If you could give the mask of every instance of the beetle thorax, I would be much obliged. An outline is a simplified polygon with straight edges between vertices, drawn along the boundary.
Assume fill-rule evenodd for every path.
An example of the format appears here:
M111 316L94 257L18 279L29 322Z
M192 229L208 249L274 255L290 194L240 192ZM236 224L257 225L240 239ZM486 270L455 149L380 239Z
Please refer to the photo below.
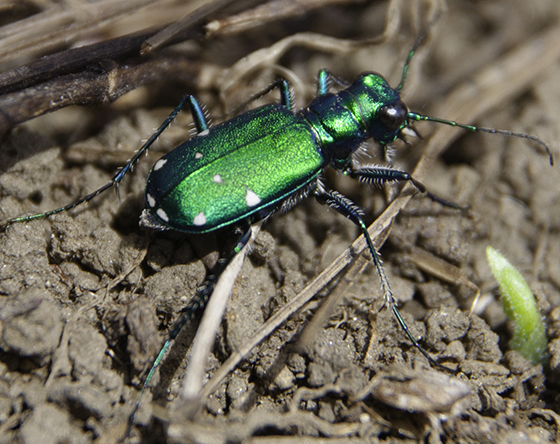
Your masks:
M356 103L353 98L345 89L337 93L320 96L311 102L308 107L300 112L300 116L309 123L315 135L317 143L327 163L331 163L335 166L348 163L351 156L367 137L366 131Z

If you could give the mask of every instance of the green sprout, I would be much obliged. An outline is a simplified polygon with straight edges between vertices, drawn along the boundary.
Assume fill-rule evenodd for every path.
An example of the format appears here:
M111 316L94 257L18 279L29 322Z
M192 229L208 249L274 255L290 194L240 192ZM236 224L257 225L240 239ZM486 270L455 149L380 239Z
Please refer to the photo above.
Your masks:
M510 344L510 348L517 351L534 365L545 362L547 358L547 342L544 324L538 310L535 298L524 278L499 252L488 246L486 251L489 264L494 275L499 284L504 312L514 323L514 334Z

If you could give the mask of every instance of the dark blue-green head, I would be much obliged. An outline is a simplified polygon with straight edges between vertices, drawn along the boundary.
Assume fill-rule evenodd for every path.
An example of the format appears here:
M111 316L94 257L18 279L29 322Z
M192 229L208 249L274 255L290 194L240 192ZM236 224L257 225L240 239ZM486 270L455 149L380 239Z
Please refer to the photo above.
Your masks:
M404 86L409 64L414 54L414 48L409 55L404 67L401 81L396 88L392 88L382 76L376 73L365 73L358 77L347 90L352 96L355 102L355 108L351 111L361 119L361 125L366 134L366 138L372 138L383 145L394 142L405 128L412 128L412 123L420 121L428 121L464 129L474 132L482 132L511 137L522 138L533 141L541 145L549 156L550 164L553 165L553 157L546 143L537 137L522 133L470 125L440 118L423 115L410 111L400 98L400 93Z
M398 91L390 86L383 76L376 73L364 73L357 78L347 90L353 97L356 103L358 112L361 117L361 123L367 135L367 138L372 138L382 144L387 144L396 140L399 136L402 130L409 125L409 116L408 109L401 99Z

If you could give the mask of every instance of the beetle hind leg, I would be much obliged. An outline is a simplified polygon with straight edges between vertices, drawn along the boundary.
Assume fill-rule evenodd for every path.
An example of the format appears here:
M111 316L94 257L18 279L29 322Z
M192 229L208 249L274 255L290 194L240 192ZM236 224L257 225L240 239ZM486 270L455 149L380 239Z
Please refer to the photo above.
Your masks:
M139 396L129 420L125 436L129 436L144 393L150 387L150 383L155 373L162 361L173 340L178 336L182 329L188 322L192 321L198 312L204 309L214 289L216 283L231 261L243 248L247 244L251 237L252 231L249 221L245 221L241 227L241 233L234 246L228 255L218 260L217 269L214 273L209 275L201 286L196 291L195 295L184 310L184 315L170 333L168 338L163 345L155 359L149 372L145 379Z
M42 213L9 219L1 224L0 228L5 229L9 226L16 223L23 223L38 219L47 218L56 214L69 211L82 204L89 202L110 188L116 187L117 191L120 183L127 174L132 171L134 165L138 162L140 158L151 146L155 141L172 122L183 108L189 99L196 101L193 96L186 95L155 132L150 137L127 163L127 164L116 172L111 181L89 194L65 206L61 207ZM191 101L191 110L193 107L193 102Z

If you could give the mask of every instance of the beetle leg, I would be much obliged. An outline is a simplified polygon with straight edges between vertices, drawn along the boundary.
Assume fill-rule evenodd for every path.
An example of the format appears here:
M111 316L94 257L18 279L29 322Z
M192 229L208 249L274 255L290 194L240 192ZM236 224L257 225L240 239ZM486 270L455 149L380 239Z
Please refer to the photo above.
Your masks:
M195 97L191 95L185 95L181 103L187 100L189 101L190 108L194 123L198 133L200 133L208 130L209 127L205 113L203 109L200 105ZM175 109L179 108L181 104Z
M331 82L332 76L329 71L325 69L321 69L318 74L317 83L317 96L322 96L326 95L329 91L329 87Z
M157 369L161 363L172 341L177 337L184 326L193 319L198 312L204 309L214 289L214 286L235 255L240 252L250 239L252 231L250 223L247 221L241 228L243 231L229 255L218 260L218 268L216 272L208 276L205 282L196 291L195 295L184 310L185 314L179 322L170 333L168 337L154 361L150 370L144 381L140 394L129 419L128 427L125 436L128 436L133 425L136 414L139 408L140 402L146 389L150 388L150 383Z
M346 88L349 86L349 83L344 80L334 76L327 70L323 68L319 72L317 78L317 96L323 96L329 93L330 85L334 82L341 87Z
M76 207L81 204L89 202L96 197L114 186L118 187L125 175L131 171L136 163L140 158L171 123L190 99L191 109L194 107L193 102L200 108L193 96L185 95L181 101L160 126L128 162L127 164L114 175L110 182L107 183L93 192L65 206L43 213L10 219L2 225L4 228L14 223L26 222L42 218L46 218L59 213L68 211ZM193 113L196 122L197 116Z
M416 339L412 334L397 308L397 304L384 271L381 260L378 253L368 232L367 227L363 219L363 210L342 194L336 191L325 191L317 188L315 195L318 201L329 206L334 209L357 225L365 238L380 280L385 302L396 317L398 323L414 346L429 360L431 364L449 371L453 371L441 365L430 356L427 351L422 348Z
M288 81L282 78L280 78L259 92L253 95L247 100L238 106L232 111L228 111L227 115L236 115L246 108L250 103L255 101L261 98L265 95L277 88L281 89L280 90L280 99L281 104L287 107L290 111L294 112L293 100L290 85Z
M455 209L465 210L468 207L463 207L455 203L442 198L430 192L422 182L414 178L408 173L394 168L383 166L366 166L354 170L350 168L344 172L351 177L359 179L362 182L370 184L379 185L385 183L409 181L417 188L417 190L424 194L432 200L442 205Z

